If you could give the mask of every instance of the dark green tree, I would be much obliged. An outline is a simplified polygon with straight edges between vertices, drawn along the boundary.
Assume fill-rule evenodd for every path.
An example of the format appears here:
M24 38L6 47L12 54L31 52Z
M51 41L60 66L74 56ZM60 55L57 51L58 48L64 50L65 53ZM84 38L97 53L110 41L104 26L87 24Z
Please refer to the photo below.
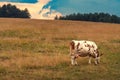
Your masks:
M26 7L24 10L21 10L14 5L8 4L6 5L2 5L4 6L0 7L0 17L4 17L13 18L30 18L30 14L28 10L27 9Z
M59 20L73 20L86 21L100 22L104 22L115 23L120 23L120 17L119 17L115 15L109 15L111 14L100 12L102 13L89 13L85 14L87 13L81 14L79 13L75 14L75 13L68 15L60 17Z
M26 7L25 9L20 12L19 13L19 17L22 18L30 18L30 15L28 10L27 9Z

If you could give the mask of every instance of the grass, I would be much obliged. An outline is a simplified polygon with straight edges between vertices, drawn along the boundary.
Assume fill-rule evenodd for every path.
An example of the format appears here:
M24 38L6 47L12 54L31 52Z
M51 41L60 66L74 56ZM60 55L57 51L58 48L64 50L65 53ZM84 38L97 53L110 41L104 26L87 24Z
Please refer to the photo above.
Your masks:
M120 70L119 66L120 66L119 60L120 56L120 48L119 50L120 44L120 25L118 24L99 23L89 22L66 21L56 21L42 20L20 19L8 19L0 18L0 80L120 80ZM89 65L88 62L88 57L78 59L78 66L74 66L70 65L69 46L69 42L74 39L76 39L83 40L83 39L95 41L99 47L100 52L104 54L101 58L101 63L97 66L93 64Z

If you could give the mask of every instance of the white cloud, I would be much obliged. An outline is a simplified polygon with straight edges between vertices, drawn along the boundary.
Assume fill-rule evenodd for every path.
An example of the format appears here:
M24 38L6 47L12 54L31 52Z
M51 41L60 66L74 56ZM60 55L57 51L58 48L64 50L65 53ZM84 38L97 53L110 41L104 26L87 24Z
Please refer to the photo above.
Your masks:
M62 15L62 14L54 10L51 10L50 7L45 9L42 9L44 5L48 4L50 1L51 0L38 0L38 2L33 4L34 3L21 3L7 2L0 2L0 6L4 5L5 4L9 4L9 3L13 5L15 5L19 8L23 10L23 9L27 8L29 11L31 15L31 18L34 19L54 19L54 18L57 14L58 16ZM45 17L45 15L46 15L46 16Z
M40 13L41 19L54 19L57 15L59 17L63 15L61 13L51 9L50 5L49 7L41 10Z

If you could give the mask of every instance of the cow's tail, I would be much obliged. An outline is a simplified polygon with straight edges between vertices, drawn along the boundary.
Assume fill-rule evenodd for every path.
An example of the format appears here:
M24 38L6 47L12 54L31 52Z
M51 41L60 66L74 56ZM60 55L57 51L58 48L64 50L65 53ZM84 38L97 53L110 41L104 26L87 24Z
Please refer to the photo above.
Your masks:
M75 45L74 41L71 41L70 44L70 56L71 56L75 53L73 52L75 48Z
M98 48L97 50L98 56L102 56L104 54L100 52L99 52Z
M102 54L104 53L100 53L100 56L104 55Z

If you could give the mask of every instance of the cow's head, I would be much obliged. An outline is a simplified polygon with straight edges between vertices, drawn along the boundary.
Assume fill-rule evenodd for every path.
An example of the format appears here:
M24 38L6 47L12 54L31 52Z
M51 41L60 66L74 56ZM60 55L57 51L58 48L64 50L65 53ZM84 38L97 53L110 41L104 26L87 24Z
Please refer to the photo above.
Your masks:
M75 43L72 41L71 40L70 45L71 49L74 50L75 48Z

